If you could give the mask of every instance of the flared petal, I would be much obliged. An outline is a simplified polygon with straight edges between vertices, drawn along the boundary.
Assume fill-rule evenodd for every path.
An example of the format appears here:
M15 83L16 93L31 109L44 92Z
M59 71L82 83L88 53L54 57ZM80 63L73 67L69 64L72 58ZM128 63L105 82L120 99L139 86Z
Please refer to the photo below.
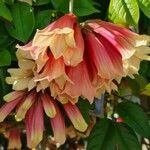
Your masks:
M30 53L30 58L35 59L33 60L37 60L40 53L44 53L47 49L47 47L43 47L39 46L40 47L34 46L33 45L32 41L29 42L29 43L23 46L21 46L17 45L16 48L18 48L18 49L23 51L27 51L27 55L29 51Z
M44 90L49 87L49 83L48 80L44 79L46 80L43 80L39 82L38 83L36 86L36 91L39 92L40 90Z
M54 118L56 114L56 111L54 103L53 104L54 99L51 98L53 97L51 97L47 94L45 92L45 94L41 96L42 104L43 102L43 107L47 116L51 117L49 118Z
M32 57L29 51L24 51L21 49L17 49L16 54L18 60L25 59L31 60L32 58ZM18 44L16 47L20 47Z
M28 87L28 91L32 90L35 86L36 88L37 82L34 81L34 78L31 78L28 82L27 89Z
M27 112L34 102L35 102L36 94L37 93L33 92L31 93L30 93L20 105L16 113L15 117L16 121L20 121L24 119Z
M0 122L2 122L10 113L15 107L22 99L23 98L18 98L16 99L4 104L0 109Z
M67 14L63 16L54 22L52 23L48 26L42 30L37 30L37 34L34 39L33 41L33 45L37 46L41 46L39 45L39 41L41 44L43 41L47 41L43 38L45 38L47 39L47 37L42 36L42 33L45 33L43 32L47 33L53 30L58 29L62 29L66 27L67 28L73 29L74 25L76 22L76 16L72 14Z
M68 65L75 66L83 60L84 45L82 35L79 26L77 25L77 21L75 16L72 14L68 14L60 18L46 28L42 30L37 30L37 32L33 40L33 46L38 47L50 47L50 49L55 59L57 59L63 56L65 64Z
M26 128L27 140L27 146L30 148L34 148L40 143L43 138L44 122L43 114L44 116L43 112L42 103L39 99L30 109L27 113L25 121Z
M65 35L67 34L68 37L70 37L69 39L72 46L75 46L75 44L73 36L74 32L73 29L74 25L76 22L76 18L75 16L71 14L67 14L57 20L44 29L42 30L37 30L37 32L33 40L33 45L36 46L42 46L42 47L46 46L50 46L51 49L55 58L57 59L58 58L62 55L62 51L64 51L64 50L67 45L64 34ZM59 45L58 43L59 41Z
M69 80L69 79L66 74L65 71L65 67L64 62L62 57L58 59L55 59L52 54L49 56L49 60L44 68L43 72L35 77L36 82L37 81L41 81L45 79L46 79L50 82L54 79L55 79L61 76L65 76L63 77L67 79L65 80Z
M47 39L44 38L41 43L39 38L37 41L38 42L37 44L34 42L37 46L48 46L46 47L50 46L50 50L51 50L55 58L56 59L57 59L62 56L62 55L66 50L69 46L70 47L74 48L76 46L74 38L74 30L70 28L68 28L66 27L62 29L58 28L57 28L50 32L39 33L37 36L40 36L47 37ZM68 43L67 41L68 39Z
M26 70L33 70L31 69L35 68L35 62L31 61L33 60L24 59L20 59L19 61L18 59L18 65L21 69Z
M83 59L84 47L84 43L83 38L82 36L80 27L76 24L74 28L74 35L76 46L74 47L72 46L71 48L71 46L67 49L66 50L63 54L63 57L66 65L75 66L77 66ZM70 45L69 41L72 41L68 39L66 39L67 44Z
M9 69L7 70L8 72L8 74L9 72L11 76L15 78L23 78L28 77L32 75L32 72L27 70L23 70L19 68L20 69L16 68L18 69L14 68Z
M68 76L71 80L72 82L73 80L73 84L69 82L66 83L64 90L62 94L66 93L68 95L74 98L81 96L84 96L86 98L92 103L94 98L95 92L95 90L93 86L92 85L91 81L90 81L88 73L85 62L81 62L78 66L74 67L69 67L67 71Z
M146 46L140 46L136 48L135 56L141 60L139 61L146 60L150 61L150 54L149 56L150 52L150 47Z
M20 129L16 129L18 128L11 130L9 132L9 136L8 149L19 149L20 150L22 146L21 142L20 133Z
M68 104L64 104L63 106L69 118L73 124L76 129L82 132L83 132L87 129L88 125L87 124L82 116L82 113L81 115L80 111L77 106L70 103L66 103Z
M76 24L76 21L77 17L73 14L67 14L63 16L58 19L42 30L40 30L38 31L44 32L48 32L53 30L57 28L58 28L62 29L66 27L71 28L73 28L74 24L75 22Z
M63 117L57 105L55 104L56 113L55 117L50 119L51 124L54 135L55 141L60 144L64 144L66 140L66 136L65 125Z
M111 91L117 91L118 89L116 84L111 80L107 80L101 79L100 83L99 81L99 86L97 87L96 96L97 98L101 97L99 96L103 94L107 91L109 93L111 93Z
M48 59L47 51L47 47L35 47L32 45L32 41L30 42L24 46L18 46L20 45L15 46L20 49L18 49L16 54L19 61L19 65L20 64L22 59L28 60L33 61L31 60L35 60L35 62L37 65L37 72L39 72L43 67L46 63Z

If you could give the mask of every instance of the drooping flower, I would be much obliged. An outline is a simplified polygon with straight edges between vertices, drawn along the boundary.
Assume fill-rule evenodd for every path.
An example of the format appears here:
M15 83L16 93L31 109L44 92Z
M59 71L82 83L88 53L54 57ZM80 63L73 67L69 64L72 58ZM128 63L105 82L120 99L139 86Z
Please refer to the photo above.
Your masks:
M67 14L65 15L49 25L49 26L42 30L37 30L37 32L35 35L34 39L26 45L24 46L18 46L16 47L25 51L29 51L33 59L36 60L41 56L38 55L44 55L50 50L52 53L55 59L57 59L61 57L62 56L66 65L76 66L78 64L83 60L84 45L83 40L79 26L77 23L77 19L75 15L71 14ZM46 64L46 59L45 62Z
M69 78L65 72L65 68L62 58L54 59L53 55L48 55L49 60L39 73L37 70L37 64L35 60L33 60L31 55L29 51L24 51L18 48L17 55L19 68L15 69L9 69L11 76L6 78L6 81L13 86L14 91L3 97L6 102L0 109L0 122L4 121L5 118L15 109L15 117L16 121L25 121L25 126L27 137L27 144L29 148L34 148L42 141L43 137L43 131L45 130L44 123L44 112L50 119L51 126L54 134L55 141L60 144L64 143L66 139L66 129L64 119L58 105L59 102L57 101L58 95L55 98L51 97L52 93L49 91L50 83L54 81L55 77L57 80L61 77L65 78L70 82L71 82ZM87 128L87 124L81 114L79 110L75 104L70 104L70 107L66 108L64 105L64 110L65 110L72 123L77 130L84 132ZM64 98L70 98L69 96ZM66 94L61 94L64 95ZM60 135L61 132L61 137Z
M43 138L44 124L44 112L50 119L51 125L54 133L54 137L56 142L62 144L66 141L66 129L64 119L57 105L57 99L52 98L50 95L52 95L50 91L47 89L49 86L49 81L54 80L49 78L43 79L40 81L35 81L36 77L41 75L35 71L35 66L36 68L35 61L31 60L30 53L18 50L17 55L20 68L14 69L11 74L11 77L7 77L6 80L9 84L17 84L19 80L20 83L14 91L4 96L4 100L7 102L1 107L0 112L0 122L4 121L5 118L15 109L16 109L15 117L16 121L20 121L25 120L25 125L27 137L27 144L29 148L34 148L40 143ZM63 110L66 110L68 116L76 129L83 132L87 129L87 124L83 118L79 110L75 104L74 105L70 104L70 107ZM57 73L58 65L53 66L50 73L49 75L51 77L57 78ZM60 61L56 60L51 57L51 62L53 59L54 63L52 64L56 64ZM20 71L18 75L17 73L18 69ZM21 81L26 78L25 82ZM62 75L58 73L58 77ZM30 83L32 79L33 84ZM32 61L31 64L30 66L30 61ZM26 76L29 74L31 76ZM22 85L22 83L26 85ZM74 110L74 112L71 111ZM58 125L59 122L59 127ZM61 132L61 137L60 135Z
M115 81L119 83L122 77L131 76L129 77L134 77L134 74L137 74L139 69L140 63L143 60L150 60L150 56L147 54L150 54L150 49L148 46L149 41L150 43L150 38L145 36L139 35L125 28L104 21L98 20L91 20L86 22L85 22L83 26L82 33L84 38L85 46L85 59L88 65L89 74L93 84L97 87L97 94L99 93L100 94L105 92L106 91L111 92L112 89L117 90L117 86L115 85Z
M67 14L54 22L44 29L42 30L37 30L34 39L24 46L17 46L18 49L16 54L17 56L19 68L11 69L8 70L11 76L6 78L6 82L13 85L14 92L10 93L3 98L8 103L5 103L0 110L0 123L16 108L15 119L19 121L25 120L25 125L27 137L27 144L29 148L35 148L42 140L45 128L44 123L44 112L49 118L54 135L55 141L62 144L66 141L66 129L64 119L61 110L64 110L71 121L75 129L83 132L87 129L87 125L80 111L76 105L80 96L86 99L92 104L94 97L98 97L98 96L106 91L110 93L113 90L117 90L116 82L119 83L122 77L130 76L131 77L138 72L141 59L150 60L149 53L150 53L150 49L147 45L149 39L138 35L124 28L112 24L97 20L87 21L82 28L82 33L76 18L73 14Z
M15 91L5 96L4 99L7 103L4 104L0 109L0 122L2 122L15 108L16 110L15 117L16 121L20 121L25 120L25 125L27 137L27 144L29 148L34 148L40 143L43 138L44 124L44 112L50 119L51 125L54 133L54 137L56 142L62 144L65 142L66 138L66 129L64 120L60 110L57 104L57 101L53 99L48 91L40 92L37 93L35 90L33 90L29 92L27 90L22 92ZM83 132L87 129L87 124L83 118L79 110L76 105L70 104L72 103L63 105L66 112L66 113L70 119L76 129Z

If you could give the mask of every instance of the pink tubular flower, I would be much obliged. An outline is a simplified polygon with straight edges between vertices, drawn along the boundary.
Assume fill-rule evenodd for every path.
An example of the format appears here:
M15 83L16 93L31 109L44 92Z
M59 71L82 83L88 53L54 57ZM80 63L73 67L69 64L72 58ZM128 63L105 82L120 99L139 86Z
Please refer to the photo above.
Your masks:
M42 47L49 47L56 60L62 56L63 56L65 64L68 65L75 66L83 60L84 45L80 29L77 23L77 17L72 14L66 14L66 15L60 18L54 22L44 29L42 30L37 30L37 32L33 40L33 46Z
M48 91L36 92L36 90L32 90L30 91L15 91L5 96L4 98L7 103L4 104L0 109L0 122L2 122L16 107L16 111L15 116L16 121L20 121L25 120L25 126L27 137L27 144L29 148L34 148L41 142L43 138L44 124L44 112L50 119L51 125L53 130L55 141L60 144L64 143L66 139L66 129L64 120L60 110L58 106L57 105L57 101L53 99ZM87 129L87 124L83 118L79 110L75 104L65 104L64 108L68 116L76 129L83 132Z
M92 20L85 22L82 29L85 45L85 53L84 53L88 68L91 81L97 89L97 93L98 95L105 92L105 91L110 92L114 89L114 90L118 89L114 82L118 82L119 83L121 78L127 76L134 77L133 75L138 73L140 62L143 60L150 60L150 56L147 54L150 54L150 49L148 46L149 41L150 43L150 38L145 36L141 36L127 29L104 21L98 20Z
M55 142L61 144L65 143L66 137L66 129L64 119L61 110L64 110L71 121L75 129L84 132L88 126L76 104L80 96L86 99L92 104L94 97L98 97L106 91L110 93L113 90L117 90L117 86L116 83L119 83L122 77L130 76L131 77L138 73L140 62L143 60L150 60L150 49L147 45L150 40L149 37L137 35L129 30L100 20L86 21L81 30L77 22L77 18L72 14L67 14L57 20L44 29L42 30L37 30L33 40L24 46L17 46L18 49L16 53L18 61L19 68L8 69L11 76L6 78L6 83L13 85L12 89L15 91L5 96L4 99L7 102L0 109L0 123L15 109L15 117L16 121L24 121L27 137L27 144L29 148L36 148L43 138L43 133L46 129L44 126L44 116L48 116L53 131Z

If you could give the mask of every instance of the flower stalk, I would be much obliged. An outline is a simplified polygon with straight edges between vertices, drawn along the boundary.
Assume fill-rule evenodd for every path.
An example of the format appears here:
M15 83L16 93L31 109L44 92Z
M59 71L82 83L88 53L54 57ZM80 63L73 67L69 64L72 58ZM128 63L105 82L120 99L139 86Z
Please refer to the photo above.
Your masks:
M73 13L73 8L74 0L70 0L69 3L69 13Z

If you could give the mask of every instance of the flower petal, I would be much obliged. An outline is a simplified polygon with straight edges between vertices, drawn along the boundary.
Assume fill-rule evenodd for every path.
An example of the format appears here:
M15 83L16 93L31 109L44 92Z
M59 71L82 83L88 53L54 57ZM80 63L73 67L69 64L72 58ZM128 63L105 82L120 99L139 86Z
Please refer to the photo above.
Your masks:
M42 104L40 100L38 101L33 105L32 106L28 112L27 113L25 121L26 126L27 140L27 144L29 148L34 148L40 143L43 138L44 122L43 114L44 116L43 111Z
M10 113L15 107L22 99L23 98L19 99L21 98L18 98L16 99L4 104L0 109L0 122L2 122Z
M48 79L49 82L53 81L52 80L57 78L61 76L65 76L63 77L67 79L65 80L69 80L69 79L66 74L65 71L65 66L63 60L63 58L62 57L58 59L54 59L53 55L52 54L49 56L49 60L44 68L43 72L41 74L37 75L38 76L34 79L37 81L40 81L46 79Z
M48 116L51 118L54 118L56 114L56 111L55 106L53 102L55 100L51 99L53 98L51 97L47 94L46 93L42 95L41 98L43 105L43 109L44 107L45 112L47 115Z
M84 47L84 43L80 28L78 25L75 25L74 30L74 36L75 42L73 42L77 45L73 46L75 47L71 46L68 48L66 50L63 54L64 60L66 65L75 66L77 66L83 59ZM69 39L68 38L67 40L68 36L64 37L66 38L66 41L68 45L72 45L69 43L74 43L69 41L71 41L71 38L70 40L71 36Z
M65 64L68 65L75 66L83 60L84 45L82 35L79 27L76 23L76 21L77 21L75 16L71 14L68 14L60 18L53 23L45 29L43 30L37 30L37 32L33 40L33 46L38 47L50 47L50 49L56 60L62 56L63 56Z
M64 144L66 139L66 136L65 125L63 117L57 105L55 103L56 113L55 117L50 119L51 124L53 132L54 132L54 135L55 141L59 143L60 144Z
M100 21L93 23L89 23L88 25L93 28L95 32L103 36L104 37L111 43L115 46L122 55L123 59L125 59L129 58L134 54L135 50L132 44L134 44L134 40L131 39L134 39L134 35L137 35L132 32L126 29L110 23L102 21Z
M66 103L68 104L64 104L63 106L68 116L76 129L82 132L83 132L87 129L88 125L87 124L82 116L82 115L79 110L77 106L70 103Z
M72 82L73 80L73 84L69 82L67 82L63 92L62 94L66 93L68 95L74 98L81 96L84 96L86 98L92 103L94 98L95 92L95 90L93 86L92 85L91 81L90 81L87 69L85 62L81 62L78 66L74 67L69 67L67 72L68 76L71 80Z
M114 78L119 75L120 75L124 76L125 74L123 70L122 57L121 55L115 47L105 39L102 36L98 35L94 35L93 33L89 32L85 37L86 48L88 55L88 59L90 56L91 62L92 64L96 66L98 73L98 75L102 78L106 79L110 79Z
M7 102L9 102L21 97L22 97L26 94L25 93L24 91L14 91L4 96L3 99Z
M22 59L18 60L18 65L21 69L26 70L31 70L35 67L35 63L33 61L25 59Z
M27 112L32 105L35 101L36 94L37 93L33 92L31 93L30 93L20 105L16 113L15 117L16 121L20 121L24 119Z
M33 78L29 77L27 78L23 78L19 80L19 79L14 81L12 89L18 91L27 89L28 87L29 81Z

